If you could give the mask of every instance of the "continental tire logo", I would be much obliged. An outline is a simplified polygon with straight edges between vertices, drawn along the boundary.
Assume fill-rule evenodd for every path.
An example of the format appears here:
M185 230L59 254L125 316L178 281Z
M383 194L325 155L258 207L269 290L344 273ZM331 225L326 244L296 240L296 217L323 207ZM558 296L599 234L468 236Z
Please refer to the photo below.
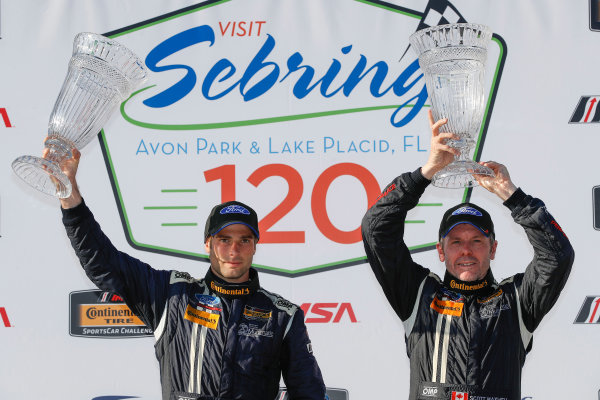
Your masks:
M223 287L218 285L213 281L211 281L211 289L216 292L223 295L235 296L244 295L248 295L251 293L250 292L249 288L231 289L227 289Z
M183 318L192 322L209 328L214 330L217 329L218 323L219 323L220 315L211 313L193 308L192 306L188 305Z
M153 332L152 329L146 326L129 308L122 300L121 298L111 293L98 290L93 290L89 291L78 291L70 293L70 335L82 337L103 338L122 338L152 336ZM111 299L111 302L106 302L107 297Z
M116 324L135 326L143 325L142 321L124 304L110 304L106 305L80 305L80 322L82 326L110 326Z
M469 285L462 283L458 283L454 280L450 280L450 286L452 289L456 289L466 291L472 291L480 289L485 287L488 286L488 282L486 281L473 285Z
M430 308L441 314L456 316L461 316L462 314L464 304L459 302L455 302L447 300L442 300L434 298L431 304L430 303Z

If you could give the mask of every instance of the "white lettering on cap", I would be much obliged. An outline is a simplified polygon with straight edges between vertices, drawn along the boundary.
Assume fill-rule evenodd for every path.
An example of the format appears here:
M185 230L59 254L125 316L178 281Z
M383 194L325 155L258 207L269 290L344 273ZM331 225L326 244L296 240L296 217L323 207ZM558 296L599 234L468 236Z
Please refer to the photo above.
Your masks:
M250 213L251 212L244 207L239 205L229 205L221 210L219 214L242 214L249 215Z
M482 213L475 209L474 208L465 206L458 209L453 212L452 215L461 215L465 214L477 216L482 216Z

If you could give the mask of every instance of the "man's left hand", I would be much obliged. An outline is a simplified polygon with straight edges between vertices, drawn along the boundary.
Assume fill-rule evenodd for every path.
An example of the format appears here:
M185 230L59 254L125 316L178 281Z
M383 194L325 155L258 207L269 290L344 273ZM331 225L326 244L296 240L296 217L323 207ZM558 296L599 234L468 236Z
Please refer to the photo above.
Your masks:
M483 175L473 174L473 176L481 186L500 197L504 201L508 199L516 190L517 188L512 181L506 167L499 163L492 161L486 162L479 162L479 164L488 167L493 171L495 175L494 177Z

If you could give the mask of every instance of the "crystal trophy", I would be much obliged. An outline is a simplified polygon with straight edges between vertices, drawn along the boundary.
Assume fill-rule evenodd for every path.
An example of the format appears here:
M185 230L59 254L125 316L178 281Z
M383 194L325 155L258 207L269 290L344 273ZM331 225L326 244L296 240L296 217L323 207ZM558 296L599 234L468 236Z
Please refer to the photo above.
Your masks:
M418 55L420 67L425 77L426 85L432 108L434 120L447 118L448 122L440 128L440 132L451 132L459 136L459 140L448 140L447 145L460 150L460 156L455 156L455 160L442 170L436 173L432 179L432 184L438 187L450 188L477 187L477 181L473 178L473 174L494 176L493 171L473 161L469 156L476 143L474 139L478 136L485 109L484 82L484 72L487 53L487 47L492 35L491 30L485 25L466 23L458 23L431 27L415 32L409 39L411 45Z
M72 189L68 177L61 171L60 164L63 160L72 157L72 148L80 149L91 141L100 131L111 115L125 99L146 80L147 70L143 63L133 52L116 41L94 33L80 33L75 37L72 56L69 63L68 71L50 117L48 129L48 136L44 143L49 153L43 158L26 155L13 160L12 166L15 173L28 184L40 191L61 198L69 197Z

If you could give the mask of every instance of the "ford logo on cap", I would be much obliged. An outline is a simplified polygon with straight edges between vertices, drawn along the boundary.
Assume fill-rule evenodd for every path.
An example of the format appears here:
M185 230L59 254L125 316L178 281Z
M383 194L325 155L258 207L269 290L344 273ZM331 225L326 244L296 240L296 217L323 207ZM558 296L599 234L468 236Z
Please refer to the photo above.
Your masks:
M246 209L246 208L239 205L231 205L224 208L220 211L220 214L240 214L249 215L250 211Z
M482 216L481 212L471 207L461 207L453 212L452 215L463 215L465 214L477 216Z

